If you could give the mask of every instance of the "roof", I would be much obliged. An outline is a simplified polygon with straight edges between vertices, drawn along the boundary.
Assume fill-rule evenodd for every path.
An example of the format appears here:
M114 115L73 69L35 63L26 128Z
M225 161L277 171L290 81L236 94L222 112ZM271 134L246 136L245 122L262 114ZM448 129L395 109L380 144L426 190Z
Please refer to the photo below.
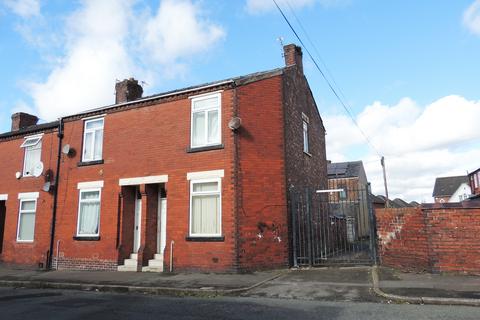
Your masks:
M396 198L390 202L393 202L397 207L402 208L407 207L411 207L411 205L403 200L399 198Z
M445 196L449 196L453 195L458 188L459 188L462 183L468 183L468 178L465 174L464 176L460 176L442 177L436 178L436 179L432 196L435 197Z
M237 86L242 85L276 76L282 74L289 66L283 67L230 78L182 88L161 93L145 97L132 101L121 103L104 106L87 110L80 113L70 115L62 117L65 119L83 117L92 115L101 114L109 110L132 106L138 104L158 100L165 98L170 98L174 96L191 93L195 91L211 89L223 86ZM0 134L0 139L27 134L57 127L58 125L58 121L51 122L28 127L17 131L12 131Z
M385 202L385 197L381 195L373 195L372 193L371 198L372 196L372 202L374 203L381 204L385 204L386 200Z
M359 177L363 169L363 161L351 161L353 162L348 162L328 163L327 166L328 178L342 178Z

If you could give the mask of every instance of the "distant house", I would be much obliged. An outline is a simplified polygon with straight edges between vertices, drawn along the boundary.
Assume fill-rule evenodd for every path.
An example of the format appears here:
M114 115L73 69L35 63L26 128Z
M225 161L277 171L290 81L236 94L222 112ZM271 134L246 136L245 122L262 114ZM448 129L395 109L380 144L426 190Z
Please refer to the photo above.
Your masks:
M411 207L411 205L405 201L399 198L395 198L395 199L391 201L392 207L398 208L402 208Z
M346 215L348 225L356 230L349 229L348 239L351 240L361 238L367 236L369 232L368 223L368 182L362 161L353 161L351 162L327 163L328 183L329 189L342 189L341 192L330 194L330 200L336 204L331 204L332 212Z
M373 195L372 193L371 198L374 210L375 209L381 209L385 208L386 198L385 196L381 195Z
M456 202L460 202L468 198L471 194L471 189L469 183L468 176L463 176L440 177L436 179L432 196L434 197L435 203Z
M472 195L479 196L480 196L480 168L479 168L468 175L468 179L470 186Z

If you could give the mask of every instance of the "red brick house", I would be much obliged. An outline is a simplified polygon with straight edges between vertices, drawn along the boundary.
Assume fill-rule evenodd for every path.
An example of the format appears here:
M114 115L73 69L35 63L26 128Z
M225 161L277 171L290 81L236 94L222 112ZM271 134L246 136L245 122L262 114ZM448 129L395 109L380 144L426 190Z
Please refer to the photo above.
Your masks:
M64 117L53 123L37 124L37 117L21 113L12 116L12 131L0 135L0 259L4 263L20 264L63 269L130 270L136 271L199 270L225 272L288 266L291 247L288 207L288 188L310 186L327 188L324 126L303 71L301 49L293 44L284 48L286 67L186 88L142 98L142 89L133 78L116 84L116 104Z
M469 185L470 185L472 195L477 197L480 196L480 168L479 168L468 174Z

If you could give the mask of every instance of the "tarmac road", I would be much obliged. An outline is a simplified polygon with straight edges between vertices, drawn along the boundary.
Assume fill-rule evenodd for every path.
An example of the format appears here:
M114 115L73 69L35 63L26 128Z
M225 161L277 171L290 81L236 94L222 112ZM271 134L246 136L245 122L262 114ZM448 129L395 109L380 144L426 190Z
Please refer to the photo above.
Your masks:
M437 320L448 319L480 319L480 308L456 306L413 305L405 304L399 305L382 303L360 302L312 301L289 299L274 299L258 297L254 298L249 297L195 298L179 298L130 294L117 294L73 291L0 288L0 319L34 319L38 320L49 319L87 319L91 320L122 319L273 319L327 319L331 320L340 319L383 319L433 319Z

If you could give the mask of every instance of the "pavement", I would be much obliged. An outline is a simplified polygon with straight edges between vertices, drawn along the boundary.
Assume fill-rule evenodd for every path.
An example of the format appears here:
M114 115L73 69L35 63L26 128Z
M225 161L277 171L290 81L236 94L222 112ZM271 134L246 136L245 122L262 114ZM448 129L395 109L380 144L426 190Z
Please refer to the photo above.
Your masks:
M406 273L383 267L360 266L356 267L334 267L290 269L237 274L197 273L150 273L90 271L44 271L19 269L0 265L0 286L9 287L71 289L106 292L127 292L162 295L185 296L203 296L207 297L231 295L262 298L289 299L312 301L328 301L439 304L480 306L480 276L434 274L422 273Z

